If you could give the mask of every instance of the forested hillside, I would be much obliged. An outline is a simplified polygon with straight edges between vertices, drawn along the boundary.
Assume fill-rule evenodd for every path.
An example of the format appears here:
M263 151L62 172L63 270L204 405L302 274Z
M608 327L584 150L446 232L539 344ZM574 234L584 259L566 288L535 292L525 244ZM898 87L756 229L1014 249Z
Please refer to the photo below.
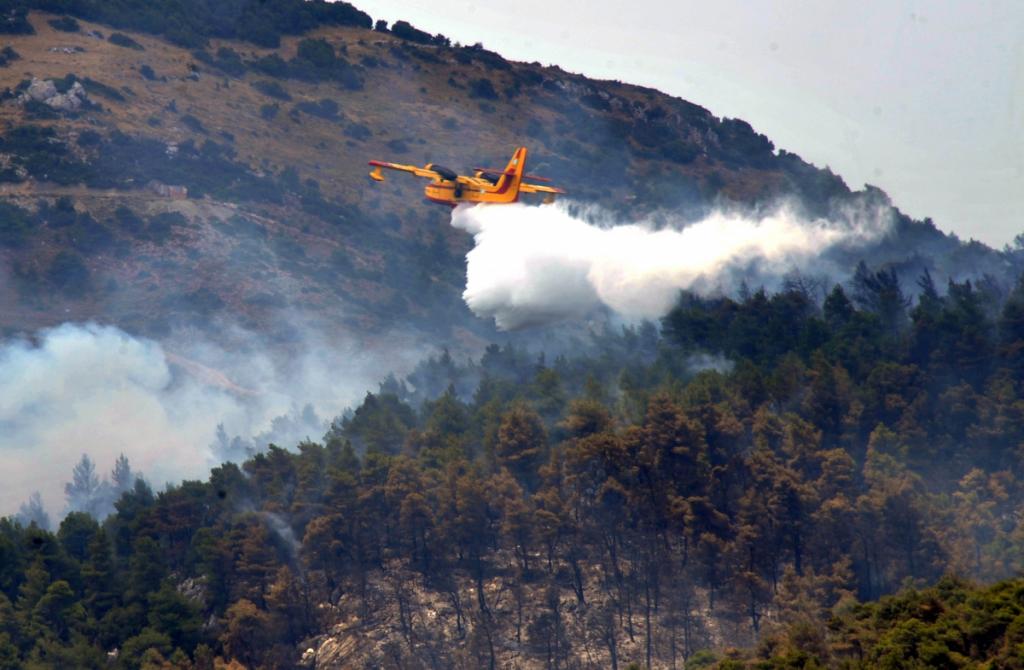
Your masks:
M74 512L53 532L4 520L0 536L1 652L9 667L103 667L112 653L119 667L209 668L217 657L249 667L627 667L706 667L727 655L720 667L742 667L744 653L723 649L757 644L753 657L775 657L767 667L938 667L958 667L999 656L1002 668L1020 662L1020 582L970 596L957 581L861 607L908 584L930 585L947 574L987 581L1019 575L1024 546L1020 514L1024 428L1024 284L1004 298L968 282L948 285L944 297L923 275L920 298L910 307L892 273L861 270L848 291L836 285L821 308L796 284L773 296L758 291L737 300L684 298L659 329L649 326L580 343L579 354L546 360L512 347L491 346L478 362L459 365L447 356L425 361L407 381L387 380L353 412L337 421L322 443L306 442L293 451L273 446L240 465L224 464L204 482L185 482L157 494L139 479L103 523Z
M5 55L0 60L0 208L0 329L11 335L67 321L99 320L159 340L185 330L223 338L229 324L269 335L284 346L301 338L298 320L375 345L387 334L477 352L494 333L493 324L473 317L461 301L468 236L449 227L447 209L422 204L422 184L399 176L379 186L368 181L366 162L374 158L421 164L431 161L457 169L504 164L515 145L530 147L530 170L554 179L578 202L596 204L622 220L691 221L718 206L756 210L785 199L814 218L860 209L891 212L892 232L843 261L895 266L909 287L921 269L960 280L989 273L1010 286L1020 259L944 235L929 221L915 222L897 212L878 188L852 192L840 178L776 147L742 120L718 118L696 104L625 83L592 80L541 64L513 63L479 45L462 47L401 22L371 30L369 17L343 3L168 0L159 2L63 0L4 0Z
M289 358L313 329L366 349L436 351L407 376L388 376L357 405L303 444L252 445L218 434L239 462L223 463L201 480L152 486L122 458L106 480L86 453L66 489L71 514L49 517L38 496L0 523L0 668L317 668L1024 668L1024 452L1024 239L1000 252L944 234L929 220L911 221L875 186L852 192L839 177L775 146L743 120L718 118L698 105L626 83L597 81L537 63L512 63L480 45L464 46L401 22L386 26L347 4L297 0L0 0L0 334L33 337L44 326L93 320L162 342L259 333ZM828 262L842 277L790 272L770 290L743 284L738 292L684 293L663 320L624 327L609 319L573 323L552 340L540 329L505 335L471 313L462 301L469 236L449 226L449 211L420 204L422 185L396 178L379 187L367 183L366 160L497 166L521 143L530 146L530 167L620 222L689 223L718 208L760 213L783 201L810 219L879 211L890 224L880 237L832 250ZM215 370L185 361L199 375L242 397L255 395ZM337 357L325 376L344 383L349 362Z

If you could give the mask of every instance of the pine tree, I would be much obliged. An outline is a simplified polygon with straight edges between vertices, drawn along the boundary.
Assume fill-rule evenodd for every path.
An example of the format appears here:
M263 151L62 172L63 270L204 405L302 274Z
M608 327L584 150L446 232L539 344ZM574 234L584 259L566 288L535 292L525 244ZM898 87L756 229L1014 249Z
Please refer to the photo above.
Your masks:
M152 629L168 636L173 646L192 650L198 641L202 623L199 607L180 593L170 584L165 581L157 592L149 594L146 610L148 622Z
M114 468L111 472L111 487L113 496L115 501L124 493L132 489L136 480L136 476L132 470L127 458L122 452L115 462Z
M495 451L499 464L508 468L529 492L535 489L537 468L543 460L546 447L547 436L541 418L537 413L522 405L517 405L508 411L502 418L498 433Z
M20 506L16 519L23 525L27 526L33 523L42 530L49 531L51 527L50 517L46 511L39 492L35 491L31 495L28 501Z
M265 608L265 598L280 563L276 555L271 536L264 524L256 520L239 529L240 538L235 545L235 571L239 577L235 585L235 597L247 598L261 608Z
M94 535L99 532L99 525L94 518L83 512L71 512L64 518L58 530L57 537L67 554L80 562L87 559L89 544Z
M106 533L98 527L89 541L87 552L87 559L82 568L83 594L83 602L89 614L97 621L101 620L119 601L115 584L116 576L109 542Z
M72 480L64 486L68 510L85 512L98 519L105 517L107 512L105 508L109 498L108 493L109 485L105 480L101 482L96 472L95 464L87 454L83 454L81 460L74 466Z
M34 636L39 632L36 627L32 615L38 603L44 596L51 582L51 577L45 566L44 556L39 552L25 573L25 579L19 588L16 606L16 611L23 630L29 635Z
M144 603L149 594L158 590L166 574L166 570L163 563L163 553L158 545L151 537L141 536L136 539L133 545L133 551L129 561L129 571L127 585L126 598L132 601Z

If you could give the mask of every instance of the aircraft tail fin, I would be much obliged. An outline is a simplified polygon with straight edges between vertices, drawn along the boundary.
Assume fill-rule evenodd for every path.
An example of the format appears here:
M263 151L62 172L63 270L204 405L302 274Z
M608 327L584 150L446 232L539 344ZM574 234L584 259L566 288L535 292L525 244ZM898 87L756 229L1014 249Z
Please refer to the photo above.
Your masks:
M518 147L514 153L495 188L495 193L499 195L504 196L503 200L509 202L514 202L518 200L519 190L525 171L527 152L526 147Z

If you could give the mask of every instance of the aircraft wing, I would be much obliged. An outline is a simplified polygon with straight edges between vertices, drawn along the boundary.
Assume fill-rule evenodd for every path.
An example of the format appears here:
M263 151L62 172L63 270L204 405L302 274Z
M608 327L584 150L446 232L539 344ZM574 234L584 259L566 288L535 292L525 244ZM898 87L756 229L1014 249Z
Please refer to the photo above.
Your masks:
M559 188L526 183L521 183L519 187L520 192L531 193L565 194L565 191Z
M422 167L411 165L398 164L374 160L369 162L369 165L374 166L374 170L370 172L370 177L377 181L383 181L384 177L382 173L382 169L388 169L406 172L410 173L418 177L434 179L441 179L442 175L432 170Z

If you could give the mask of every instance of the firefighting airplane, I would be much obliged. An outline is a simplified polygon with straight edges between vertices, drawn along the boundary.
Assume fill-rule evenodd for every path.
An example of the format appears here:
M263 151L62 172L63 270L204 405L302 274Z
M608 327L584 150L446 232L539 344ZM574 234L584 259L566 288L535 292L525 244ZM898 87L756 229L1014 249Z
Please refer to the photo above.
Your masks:
M419 177L431 179L424 189L426 198L431 201L454 206L460 203L498 203L503 204L517 202L521 193L547 193L545 203L553 202L556 194L565 193L562 189L524 182L523 179L546 182L550 180L525 173L527 147L519 147L504 170L475 168L473 176L459 175L451 169L435 164L428 164L422 167L384 162L374 160L368 163L374 167L369 176L376 181L384 181L383 168L407 172Z

